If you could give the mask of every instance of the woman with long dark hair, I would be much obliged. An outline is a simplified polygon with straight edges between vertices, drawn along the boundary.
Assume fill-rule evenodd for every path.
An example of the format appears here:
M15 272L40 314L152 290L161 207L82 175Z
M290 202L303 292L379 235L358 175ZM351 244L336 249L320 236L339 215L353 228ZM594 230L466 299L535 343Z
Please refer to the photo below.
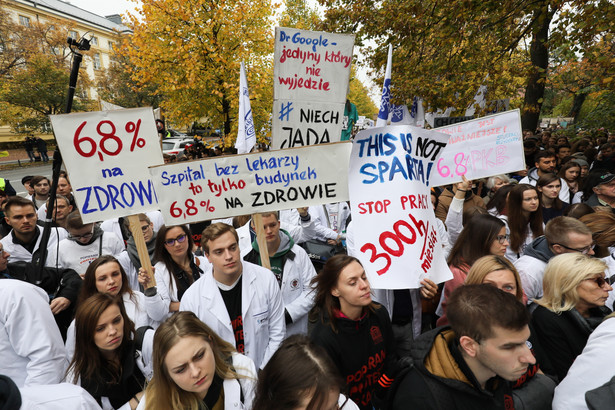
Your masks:
M381 378L387 378L386 373L396 365L396 357L393 333L388 313L384 307L372 301L371 288L364 269L358 259L347 255L336 255L328 260L320 273L312 281L315 291L315 306L313 312L318 318L311 334L312 341L324 348L346 382L346 388L351 399L363 410L372 410L372 397Z
M540 194L540 199L543 221L544 225L551 219L557 216L561 216L569 204L565 203L558 197L561 189L561 179L556 175L552 173L548 173L539 177L537 181L536 186Z
M580 184L581 165L577 162L575 160L571 160L563 165L559 171L558 176L565 181L568 186L570 194L568 202L571 204L580 202L582 193L578 195L575 195L580 192L581 182Z
M154 319L160 321L164 320L174 312L178 311L181 299L186 290L195 282L210 264L204 257L193 255L194 242L189 229L186 225L168 226L162 225L156 236L154 258L157 262L154 267L156 287L149 287L149 278L141 267L139 271L139 281L145 289L147 313Z
M505 254L509 241L506 231L505 223L499 218L489 214L485 215L475 215L465 226L454 245L449 255L447 262L451 271L453 274L453 278L445 283L441 303L441 310L439 309L437 313L441 313L436 325L441 326L448 323L446 316L446 301L455 288L463 284L466 278L468 271L475 261L484 256L489 255L497 255L502 256Z
M77 302L77 306L93 295L98 293L107 294L121 299L128 318L134 323L136 328L147 326L157 327L158 323L147 315L145 307L145 297L141 292L132 290L129 285L126 273L116 258L110 255L104 255L93 261L88 267L84 275L83 282ZM75 347L75 321L73 321L68 329L67 336L66 347L68 360L72 359Z
M536 187L528 184L519 184L510 191L507 201L507 230L510 239L510 243L505 255L512 263L523 255L525 247L536 238L544 234L544 227L540 205L539 193Z
M102 293L96 293L81 303L77 309L75 321L76 338L75 353L67 372L67 380L82 387L94 397L104 410L110 409L133 410L137 407L142 395L148 373L146 369L148 360L140 355L134 342L135 329L133 323L127 316L122 302L116 297Z
M153 365L154 373L138 408L151 410L186 409L196 410L203 409L251 409L254 386L256 379L256 370L253 361L247 357L236 352L235 348L221 338L191 312L184 311L175 313L156 330L153 343Z
M295 334L291 336L283 342L264 368L260 374L256 390L253 410L268 410L272 409L281 410L331 410L338 409L349 410L358 409L355 403L340 394L344 386L344 381L340 376L338 370L322 347L315 344L307 336Z

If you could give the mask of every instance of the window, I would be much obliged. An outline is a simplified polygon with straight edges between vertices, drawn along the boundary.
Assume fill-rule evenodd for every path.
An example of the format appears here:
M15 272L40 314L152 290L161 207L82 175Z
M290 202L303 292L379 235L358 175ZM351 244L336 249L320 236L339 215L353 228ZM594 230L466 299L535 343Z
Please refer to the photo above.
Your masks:
M97 37L93 36L90 40L91 45L98 46L98 41Z
M30 27L30 18L28 17L19 15L19 22L22 26L29 27Z
M93 62L94 68L95 70L99 70L102 68L101 63L100 53L94 53L93 56Z
M73 38L71 39L77 40L79 35L78 36L78 32L73 30L69 30L68 37Z
M108 41L108 49L112 51L114 50L114 42L110 41Z

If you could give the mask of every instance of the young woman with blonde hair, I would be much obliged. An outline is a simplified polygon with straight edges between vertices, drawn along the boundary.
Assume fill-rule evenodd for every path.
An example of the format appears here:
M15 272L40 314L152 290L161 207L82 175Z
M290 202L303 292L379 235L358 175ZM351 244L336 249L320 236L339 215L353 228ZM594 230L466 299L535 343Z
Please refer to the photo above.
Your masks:
M256 370L253 361L245 356L237 353L234 347L220 338L192 312L183 311L174 314L157 329L154 336L153 359L154 374L146 389L145 394L138 408L151 410L186 409L194 410L207 409L213 410L224 409L251 409L256 377Z

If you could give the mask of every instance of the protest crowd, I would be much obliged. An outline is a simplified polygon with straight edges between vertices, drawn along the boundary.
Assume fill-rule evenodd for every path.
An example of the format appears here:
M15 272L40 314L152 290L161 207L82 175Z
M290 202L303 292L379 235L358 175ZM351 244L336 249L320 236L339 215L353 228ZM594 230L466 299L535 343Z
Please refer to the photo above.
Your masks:
M438 221L440 242L453 278L440 284L424 278L419 289L372 289L356 248L350 201L260 214L267 252L260 248L251 215L166 227L160 210L137 215L154 274L151 278L143 267L126 218L84 224L66 172L60 175L55 203L49 203L51 181L39 175L22 180L30 195L24 198L7 189L3 191L0 253L0 407L4 409L35 408L150 409L206 408L287 409L607 409L612 405L615 320L611 320L614 300L612 268L615 264L615 134L569 141L546 130L523 135L526 170L431 189L431 203ZM48 206L53 206L53 222L42 273L33 262L41 252L42 223ZM270 259L264 268L262 253Z

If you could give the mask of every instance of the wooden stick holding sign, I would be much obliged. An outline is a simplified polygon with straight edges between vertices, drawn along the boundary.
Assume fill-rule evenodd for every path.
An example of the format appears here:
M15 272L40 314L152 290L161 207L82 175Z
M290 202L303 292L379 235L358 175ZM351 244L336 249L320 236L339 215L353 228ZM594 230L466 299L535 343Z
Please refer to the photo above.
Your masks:
M261 262L261 266L271 270L271 266L269 256L268 247L262 221L262 214L252 214L252 220L254 224L254 229L257 237L257 241Z
M150 288L156 286L156 282L151 263L148 250L146 244L138 215L131 215L127 217L129 223L130 229L136 245L141 265L148 275L149 279L145 288Z

